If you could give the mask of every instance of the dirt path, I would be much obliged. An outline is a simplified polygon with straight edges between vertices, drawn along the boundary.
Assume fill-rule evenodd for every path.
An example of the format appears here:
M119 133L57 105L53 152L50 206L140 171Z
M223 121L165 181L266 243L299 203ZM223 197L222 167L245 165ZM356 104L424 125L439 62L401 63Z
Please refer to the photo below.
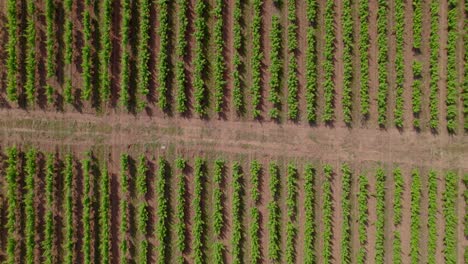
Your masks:
M175 118L171 119L142 117L126 115L99 117L92 115L76 114L44 113L40 111L1 110L0 115L0 143L5 145L16 144L36 144L51 151L60 146L72 146L77 150L85 150L97 145L125 148L131 144L142 145L148 144L171 145L199 150L222 151L232 153L268 153L274 156L306 156L310 159L319 159L325 161L370 161L388 163L397 163L436 168L452 168L468 169L468 139L462 135L458 136L433 135L429 133L418 133L411 131L401 133L394 129L386 131L367 129L353 129L300 126L288 124L278 125L274 123L242 122Z
M411 228L410 229L411 223L411 189L412 181L411 172L411 168L402 168L402 175L404 180L404 184L402 198L403 203L402 206L402 219L401 224L399 228L401 233L401 249L402 247L401 258L404 263L411 263L410 252ZM392 181L392 182L394 186L394 181Z

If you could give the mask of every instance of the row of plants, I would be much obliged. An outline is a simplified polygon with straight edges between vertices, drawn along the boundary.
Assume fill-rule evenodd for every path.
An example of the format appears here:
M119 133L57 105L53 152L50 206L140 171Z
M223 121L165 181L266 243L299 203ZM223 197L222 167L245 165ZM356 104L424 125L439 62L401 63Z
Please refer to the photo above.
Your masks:
M25 191L26 191L24 199L25 225L25 244L26 248L25 257L25 263L34 263L35 239L36 230L35 228L36 212L34 204L35 192L36 161L37 157L36 150L32 148L28 151L26 155L25 176Z
M234 49L233 62L233 73L232 71L233 86L232 99L234 108L237 114L242 114L244 110L244 99L240 71L242 66L242 62L240 58L240 54L242 49L242 32L241 23L242 13L241 0L235 0L233 14L234 19L233 32L233 45ZM260 70L254 67L260 66L260 61L256 62L253 58L257 58L260 50L260 36L259 32L261 28L261 6L262 0L255 0L253 3L253 12L252 29L253 35L252 39L253 43L252 52L253 50L252 59L252 64L253 86L259 79Z
M286 244L285 257L286 263L295 263L296 259L296 239L298 230L297 225L296 216L297 218L297 203L298 189L297 191L298 172L296 166L293 164L289 164L287 174L287 186L286 201L287 213L288 219L286 225Z
M168 229L169 223L168 217L169 213L169 204L167 191L168 187L167 179L170 174L170 170L169 166L167 162L164 158L160 157L158 161L159 168L157 175L158 179L156 187L157 205L157 212L156 235L158 242L159 240L158 251L158 258L157 262L161 264L167 263L168 255L167 251L168 249L169 227Z
M188 43L186 37L188 25L188 0L177 0L178 5L177 26L178 30L177 37L176 52L177 60L175 66L175 72L177 92L176 99L176 108L177 112L183 114L187 112L188 108L187 104L188 100L186 91L187 75L185 68L185 58L187 54L187 47Z
M92 205L93 201L91 200L92 194L90 193L91 189L91 181L90 177L91 167L91 160L89 154L81 161L82 168L83 182L82 216L83 234L83 251L83 262L86 264L91 264L91 251L92 247L91 236L92 236L91 229L91 221Z
M414 48L419 50L421 48L422 38L422 10L423 6L421 0L414 0L412 1L413 11L413 46Z
M260 199L260 193L259 186L260 176L262 169L261 164L256 160L252 160L250 168L250 175L251 191L250 196L253 203L250 214L251 219L250 232L249 230L251 243L250 250L250 259L252 263L256 264L260 263L261 257L260 234L260 212L258 207L258 203Z
M439 122L438 119L439 112L438 108L439 102L438 98L439 92L438 84L439 78L439 50L440 46L439 39L439 1L435 0L432 0L430 4L431 25L430 30L430 37L429 41L430 51L430 58L429 62L430 68L430 95L429 100L430 108L429 106L430 114L430 127L434 130L438 129Z
M306 112L308 122L315 122L317 117L316 118L317 82L317 72L318 68L317 63L317 39L316 35L317 29L317 16L318 4L316 0L307 0L307 17L308 23L307 30L306 67L306 100L307 108Z
M207 97L207 90L206 85L204 79L207 62L205 51L205 44L207 33L207 22L205 16L207 5L204 0L197 0L195 6L194 34L195 39L194 56L193 63L194 67L193 74L193 82L195 102L194 105L195 112L199 115L202 116L206 115Z
M225 170L225 164L224 160L219 158L215 160L214 169L214 175L213 180L215 185L213 189L213 205L214 209L213 216L213 227L215 235L217 240L214 244L214 263L223 263L223 256L224 246L221 241L221 233L224 227L224 220L223 211L224 209L222 201L223 201L223 194L221 188L224 176ZM234 213L232 217L235 217Z
M185 159L181 158L177 158L175 162L178 173L177 177L176 200L177 205L176 206L175 217L177 221L174 228L176 233L176 247L178 254L177 263L181 264L185 263L185 258L184 260L183 254L187 247L186 242L186 234L187 228L185 218L186 220L185 210L186 206L186 184L185 177L183 173L186 168L186 163Z
M363 117L368 117L370 110L369 80L369 50L370 46L369 23L369 1L361 0L359 3L360 30L359 44L360 64L360 112Z
M458 38L459 33L457 28L458 26L458 7L457 9L458 2L453 0L448 0L448 29L447 52L447 88L446 101L447 111L446 115L447 123L447 129L450 133L454 133L457 127L457 114L458 110L457 108L458 92L457 63L456 45Z
M281 53L282 49L282 45L281 44L282 40L281 25L279 17L275 15L272 17L272 21L270 35L271 50L270 53L270 60L271 60L269 68L270 76L270 89L268 99L271 103L272 107L269 112L269 116L273 119L278 120L281 107L281 100L280 96L281 86L282 64L283 65Z
M411 228L410 249L411 263L419 263L420 257L420 234L421 224L420 217L421 197L422 193L421 192L421 179L418 170L413 170L412 174L411 193L411 225L410 223Z
M214 7L212 11L214 17L216 21L214 27L214 33L213 33L215 49L214 54L214 88L215 110L217 113L221 113L223 109L224 98L225 92L225 87L226 83L225 78L226 65L223 50L224 52L224 38L223 33L224 21L223 17L224 1L222 0L217 0Z
M334 75L334 68L335 32L334 28L335 6L333 0L327 0L325 5L325 19L324 23L325 31L324 61L323 63L324 79L323 87L324 91L325 107L324 105L323 121L327 122L331 122L335 119L334 112L334 83L333 79Z
M120 251L120 264L125 264L129 263L128 257L130 244L127 235L129 231L129 200L130 196L129 187L129 155L125 153L120 155L120 189L122 194L120 198L120 203L119 207L120 213L120 225L119 229L120 235L120 243L119 247Z
M377 98L378 110L378 124L381 126L385 126L386 121L387 117L387 106L388 84L388 78L387 80L388 72L387 66L388 60L388 43L387 28L388 24L387 20L388 8L386 0L379 0L378 3L377 21L378 43L378 56L377 60L378 64L378 94Z
M267 225L269 242L268 243L268 257L271 262L276 263L280 262L281 253L281 249L280 245L281 243L280 230L280 214L279 199L280 177L279 168L276 163L272 162L269 167L270 181L269 185L271 196L271 200L268 205L268 211L269 213Z
M202 194L204 190L203 186L203 182L205 177L206 169L205 161L201 158L197 157L195 160L194 174L194 193L192 201L192 207L194 211L193 224L192 235L193 239L192 243L192 247L194 259L193 260L195 264L200 264L204 263L204 241L205 223L203 210L202 205Z
M110 263L110 256L109 252L110 246L110 192L110 179L106 163L103 164L100 174L100 199L98 216L99 218L99 254L100 252L99 258L102 263Z
M53 102L54 89L50 83L50 79L54 77L56 73L55 72L56 67L55 58L55 24L55 5L53 0L46 0L45 5L46 32L46 78L47 76L46 93L47 101L49 104Z
M7 19L8 41L6 46L7 54L7 61L6 65L7 69L7 82L6 91L8 100L14 102L18 101L17 88L17 78L18 70L17 53L18 33L17 35L18 27L18 22L17 13L16 0L9 0L6 2L7 14Z
M352 173L350 167L346 164L344 164L341 169L342 173L342 186L341 203L342 217L343 221L342 223L341 252L341 263L351 263L351 195Z
M437 240L438 236L437 217L438 212L437 199L437 194L438 182L437 175L435 171L431 170L428 177L428 225L427 223L428 230L427 247L428 263L433 264L437 263L436 256Z
M136 247L138 250L138 263L148 263L149 245L147 236L148 230L149 212L148 205L146 201L146 196L148 191L147 182L147 177L148 169L145 156L141 155L138 159L138 162L136 170L135 182L137 197L139 201L137 209L136 224L137 235L139 236L139 241Z
M422 108L421 98L422 94L422 64L420 61L416 60L413 63L413 75L414 81L413 79L412 94L412 107L414 119L413 121L413 125L416 129L420 128L420 123L419 116L421 112Z
M399 228L402 222L403 193L404 191L404 179L400 168L396 168L393 172L394 189L393 202L393 223L395 227L393 234L393 251L392 249L393 262L398 263L402 263L402 259L401 236Z
M394 115L394 123L397 128L403 128L403 116L404 100L403 96L404 88L404 43L404 26L405 22L404 15L405 8L403 0L395 0L395 19L396 49L395 61L396 81L396 93Z
M251 99L253 115L254 118L258 118L260 115L260 108L262 88L261 87L261 62L263 58L263 53L261 49L261 36L262 22L261 11L263 3L263 0L254 0L253 5L254 13L252 25L252 59L251 57L252 76Z
M169 101L168 97L169 89L168 90L169 82L168 78L170 70L168 49L169 47L169 34L170 30L169 19L169 0L159 0L158 3L159 25L159 37L160 45L159 49L158 78L158 105L161 110L166 111L169 109Z
M457 263L457 246L458 242L457 235L458 218L457 211L457 207L458 185L459 183L457 174L452 171L446 173L445 180L445 190L443 194L443 216L445 220L444 239L444 249L443 249L445 261L446 263L453 264Z
M43 263L48 264L54 263L53 251L53 247L55 235L54 228L54 215L53 211L54 201L54 182L55 168L54 164L55 160L54 156L52 154L48 154L46 158L45 167L45 195L46 201L45 205L44 228L44 239L41 244L43 260Z
M305 264L311 264L315 263L316 257L314 245L315 241L315 233L316 235L315 226L315 194L314 190L315 182L315 168L308 163L305 168L304 177L304 190L305 194L304 201L305 219L304 236L304 252L305 256L304 261Z
M343 64L344 68L343 77L343 96L342 101L344 122L347 124L351 124L352 120L352 94L353 72L353 61L352 63L354 48L353 49L354 40L353 36L354 30L354 26L352 14L352 4L351 0L343 1L342 28L343 26L343 42L344 46L343 55Z
M376 250L374 263L381 264L385 263L384 254L385 256L385 249L384 245L385 241L385 179L385 173L382 168L378 168L376 175L376 207L377 219L375 224L376 228L376 233L375 250Z
M323 247L322 251L323 263L327 264L331 262L333 254L333 246L332 242L333 236L332 230L333 220L333 211L332 185L333 171L330 165L326 164L323 169L324 169L324 181L322 185L322 220L323 232L322 230Z
M399 230L395 230L393 236L393 240L392 244L393 248L392 251L393 257L392 259L393 263L399 264L403 263L402 260L402 246L401 235Z
M242 222L242 198L243 190L242 186L243 174L239 162L234 162L232 169L232 186L233 190L232 205L232 252L232 264L238 264L243 263L242 252L242 241L243 237L242 232L243 227Z
M6 263L11 264L17 263L15 262L16 254L16 248L18 244L17 233L17 224L18 220L16 214L19 209L18 193L18 151L16 147L11 147L6 150L7 160L6 177L7 191L6 195L8 204L7 211L7 218L6 227L7 231L6 258Z
M100 70L99 74L100 90L100 94L102 102L107 103L110 98L111 92L111 81L110 70L111 66L110 63L112 48L111 38L112 16L112 0L103 0L102 3L101 16L102 14L102 20L99 26L100 30L100 41L99 62Z
M65 85L63 93L64 99L65 102L70 104L73 103L73 91L71 77L71 66L73 58L73 31L72 12L73 0L64 0L64 27L63 38L64 46L64 61L65 69L68 69L68 71L65 75Z
M73 201L73 157L71 154L67 154L65 158L63 173L64 181L64 202L63 207L65 212L63 225L64 243L63 242L64 248L63 247L64 255L63 262L67 264L72 264L75 260L74 250L75 243L73 238L74 234L73 217L73 208L74 210Z
M358 227L359 247L357 259L357 264L362 264L366 263L367 255L366 246L368 242L367 232L367 228L369 221L369 214L368 210L369 210L368 204L369 200L369 183L368 179L366 175L360 174L358 181L359 182L357 198L358 202Z
M26 82L24 86L27 100L30 105L34 104L35 97L36 77L36 28L35 30L36 22L36 9L34 0L28 0L26 3L27 14L26 23L26 72Z
M91 47L92 45L91 40L92 36L91 27L91 16L90 11L93 7L90 0L85 0L83 5L85 5L82 16L83 24L83 37L84 45L82 49L82 61L81 65L82 69L82 77L83 81L82 96L83 100L89 100L91 96L92 90L92 68Z
M130 101L129 87L130 85L130 52L129 47L131 14L131 4L130 0L121 0L121 23L120 36L121 42L120 47L121 51L120 66L120 97L119 95L120 106L128 110L129 109Z
M288 29L287 27L288 35L288 54L289 58L288 69L288 80L287 78L288 96L287 100L288 106L288 118L292 120L298 120L299 110L298 102L299 82L297 69L298 67L297 56L296 54L298 46L298 36L297 32L298 28L297 22L296 7L296 0L288 0Z
M150 32L150 8L151 4L149 0L138 0L139 11L138 9L139 14L138 21L139 21L138 34L138 38L137 59L138 57L137 66L137 89L139 98L138 99L138 106L140 109L146 106L146 97L149 93L150 70L149 67L150 52L149 48Z
M463 178L463 182L465 189L463 193L464 201L464 207L465 213L463 221L464 221L464 237L467 238L468 236L468 174L465 174ZM465 263L467 262L468 258L468 247L466 246L465 245L464 251L464 255Z

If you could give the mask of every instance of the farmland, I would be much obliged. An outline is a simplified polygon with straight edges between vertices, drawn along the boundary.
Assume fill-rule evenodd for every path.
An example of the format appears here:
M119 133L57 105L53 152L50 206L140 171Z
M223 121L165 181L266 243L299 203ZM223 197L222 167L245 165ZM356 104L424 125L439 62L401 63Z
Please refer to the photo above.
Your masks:
M0 229L0 263L408 263L468 263L468 136L467 4L460 0L369 1L331 0L134 0L8 0L0 2Z

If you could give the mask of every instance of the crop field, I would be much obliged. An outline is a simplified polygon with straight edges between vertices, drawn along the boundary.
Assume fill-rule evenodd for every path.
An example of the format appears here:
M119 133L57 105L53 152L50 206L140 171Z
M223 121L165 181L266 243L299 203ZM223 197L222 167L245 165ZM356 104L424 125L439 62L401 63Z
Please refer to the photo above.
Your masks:
M468 53L468 0L457 0L103 0L0 0L0 263L233 263L379 263L468 263Z

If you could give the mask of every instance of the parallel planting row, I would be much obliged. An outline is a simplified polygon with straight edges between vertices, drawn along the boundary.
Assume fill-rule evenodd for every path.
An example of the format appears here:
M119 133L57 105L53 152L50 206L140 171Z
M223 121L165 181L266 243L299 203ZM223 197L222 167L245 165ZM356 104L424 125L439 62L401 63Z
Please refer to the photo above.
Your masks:
M232 259L232 263L252 262L257 263L332 263L339 255L340 263L385 263L386 255L391 255L395 264L403 262L401 224L404 217L409 217L410 229L410 255L412 263L418 263L427 255L427 263L436 263L435 252L440 250L448 263L457 263L457 232L459 221L457 199L462 180L454 171L442 172L431 171L422 173L416 168L407 174L398 167L389 172L381 168L366 174L355 172L353 167L345 163L335 167L329 164L317 166L312 163L285 162L250 160L239 161L222 158L211 159L203 156L170 158L165 156L121 154L118 160L104 161L91 152L78 156L71 154L50 154L31 149L25 152L14 147L5 149L2 188L0 195L5 202L5 217L1 223L0 230L6 239L1 248L5 263L96 263L133 263L186 263L225 263L226 259ZM385 231L394 224L394 236L386 236ZM436 225L439 212L444 222L444 228ZM441 235L444 240L443 248L438 248L437 239ZM389 183L394 185L394 193L391 197L388 192ZM375 244L370 245L368 235L375 234ZM339 198L334 193L334 186L341 186ZM403 207L409 207L410 216L403 216ZM334 243L340 243L341 252L334 252ZM404 192L408 192L412 200L404 201ZM387 210L393 210L393 220L387 217ZM386 246L391 241L393 252L388 252ZM376 203L375 212L371 213L369 206ZM353 232L352 224L357 223L357 233ZM423 217L422 211L429 211L427 218ZM443 188L438 187L438 181L443 181ZM342 218L334 218L338 210ZM340 225L340 233L336 233L336 225ZM360 243L353 244L355 236ZM427 203L422 202L423 197L427 197ZM420 240L427 234L427 241ZM298 243L299 238L307 243ZM390 199L392 206L387 208Z
M298 4L295 0L273 3L257 0L247 4L237 0L231 6L223 0L208 4L206 0L157 1L139 0L134 3L127 0L95 2L84 0L81 13L76 15L76 1L68 0L58 3L49 0L43 1L44 7L31 0L26 1L26 8L18 9L18 0L7 0L6 5L8 37L5 45L6 99L23 107L58 107L63 110L67 104L79 109L86 102L93 108L119 107L125 111L138 112L148 107L157 106L163 113L194 114L201 117L220 115L232 110L239 116L247 115L251 118L331 123L339 121L351 126L375 114L377 124L382 127L394 126L401 129L410 120L414 129L429 128L435 131L440 130L440 116L444 114L450 134L457 131L461 119L468 129L467 94L466 67L458 67L466 59L459 56L458 49L467 46L460 23L463 19L462 5L455 0L448 1L447 20L447 76L439 76L441 46L440 5L438 0L426 2L416 0L411 3L400 0L396 0L394 6L385 1L378 1L376 21L370 21L369 1L343 1L339 6L335 0L326 0L320 13L318 0L306 1L306 37L300 35ZM370 78L371 36L376 33L376 81L372 84ZM412 39L404 41L407 4L411 5ZM430 31L428 39L423 39L422 28L424 15L430 16ZM40 41L36 32L41 25L41 15L45 15L46 40ZM45 48L45 76L40 76L40 55L35 51ZM393 39L396 46L394 64L391 57ZM343 47L343 58L336 58L339 45ZM262 34L268 34L269 44L262 43ZM377 23L376 32L369 32L371 23ZM232 35L233 40L229 48L225 37ZM414 56L405 58L404 54L409 48ZM62 9L64 13L63 25L58 22ZM428 86L423 85L423 76L430 78ZM410 77L404 69L409 67L413 69ZM371 104L376 104L376 113L371 113ZM274 14L265 13L266 8L275 10ZM300 37L306 39L306 45L300 45ZM461 38L465 46L456 48ZM227 14L232 15L232 26L228 21ZM25 38L18 38L18 32L24 33ZM264 32L264 28L272 26L270 32ZM429 14L423 14L427 3ZM428 51L423 47L425 42L429 43ZM341 82L343 91L336 90ZM335 74L343 67L343 74ZM20 18L25 18L25 23L19 23ZM299 84L304 77L304 88ZM306 66L300 70L301 61ZM244 21L252 21L248 27ZM424 74L426 64L429 72ZM440 78L447 81L441 85ZM360 16L353 16L355 10ZM271 25L264 24L271 19ZM56 34L58 29L64 34Z

